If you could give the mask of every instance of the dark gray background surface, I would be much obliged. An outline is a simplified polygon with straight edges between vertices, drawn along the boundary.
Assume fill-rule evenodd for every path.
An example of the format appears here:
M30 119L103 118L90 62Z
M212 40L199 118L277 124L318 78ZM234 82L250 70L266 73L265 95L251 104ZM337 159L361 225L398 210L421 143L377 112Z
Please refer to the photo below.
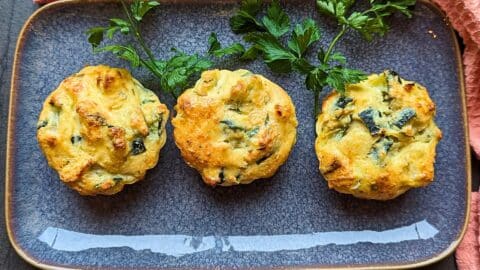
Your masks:
M5 143L6 123L8 108L8 103L11 71L16 40L19 32L24 22L33 11L38 8L36 5L32 4L30 0L0 0L0 53L1 57L0 68L0 90L2 94L0 97L0 117L2 121L0 123L0 172L4 172ZM0 269L30 269L32 268L20 258L10 246L6 233L4 215L2 214L0 218L0 225L1 229L0 236ZM450 256L439 263L423 269L456 269L453 256ZM477 162L474 158L472 169L473 167L474 182L478 182L478 167ZM2 182L0 185L0 208L4 209L4 186Z

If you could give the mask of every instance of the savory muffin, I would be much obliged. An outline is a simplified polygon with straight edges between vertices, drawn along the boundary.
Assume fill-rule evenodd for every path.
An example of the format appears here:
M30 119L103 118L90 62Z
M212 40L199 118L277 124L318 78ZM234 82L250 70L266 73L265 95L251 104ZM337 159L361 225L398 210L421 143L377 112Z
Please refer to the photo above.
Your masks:
M393 199L411 188L427 186L433 179L436 146L441 138L441 132L434 122L435 106L424 87L414 82L404 80L391 70L380 74L370 75L367 80L348 86L344 96L334 92L327 97L322 106L322 112L318 117L316 128L317 136L315 147L320 164L320 170L327 181L330 188L361 198L381 200Z
M110 195L121 191L125 184L132 184L144 178L146 171L156 165L159 157L159 152L166 140L165 126L169 113L167 108L153 92L143 87L127 70L105 66L90 66L65 79L56 90L49 95L44 103L38 122L37 138L50 166L57 170L62 181L83 195L92 195L101 194Z
M178 98L178 102L175 108L177 113L172 122L174 129L174 137L183 157L188 164L199 171L205 183L213 186L217 185L228 186L239 184L247 184L257 179L271 177L286 160L296 140L296 129L297 123L294 106L290 97L282 88L260 75L253 74L246 70L229 71L225 70L211 70L204 72L193 88L187 90Z

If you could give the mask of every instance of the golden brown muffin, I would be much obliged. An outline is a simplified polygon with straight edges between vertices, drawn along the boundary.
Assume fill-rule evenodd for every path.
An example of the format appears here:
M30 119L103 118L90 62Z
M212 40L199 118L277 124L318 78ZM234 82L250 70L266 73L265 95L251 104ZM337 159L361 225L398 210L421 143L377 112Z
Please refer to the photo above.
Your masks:
M286 160L296 140L296 129L297 123L294 106L290 97L283 89L262 76L253 74L246 70L229 71L225 70L210 70L203 73L201 77L193 88L187 90L178 98L178 102L175 108L177 113L172 121L175 141L180 150L183 157L188 164L199 171L205 183L213 186L217 185L228 186L239 184L247 184L257 179L271 177Z
M348 86L344 97L333 91L322 104L322 112L318 117L316 129L317 137L315 146L320 165L320 170L331 188L343 193L351 194L360 198L382 200L393 199L411 188L427 186L433 179L436 146L441 138L441 132L434 122L435 106L424 87L414 82L403 80L394 72L387 71L383 73L370 75L367 80Z
M94 195L99 194L110 195L121 191L125 184L132 184L144 178L146 171L157 164L159 153L166 141L165 126L169 113L167 108L153 92L143 87L127 70L102 66L90 66L67 78L47 97L39 118L37 138L50 166L57 170L62 181L83 195Z

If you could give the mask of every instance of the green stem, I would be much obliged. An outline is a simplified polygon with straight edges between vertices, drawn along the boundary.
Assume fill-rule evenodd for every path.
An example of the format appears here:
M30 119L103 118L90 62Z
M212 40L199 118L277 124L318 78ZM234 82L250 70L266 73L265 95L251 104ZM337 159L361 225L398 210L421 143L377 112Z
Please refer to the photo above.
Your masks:
M341 31L336 35L330 44L324 56L323 60L323 64L327 64L329 60L330 55L332 52L336 44L345 33L348 28L346 25L342 25ZM320 91L316 90L315 92L314 90L314 103L315 101L314 108L315 118L317 118L319 111L319 97Z
M155 62L155 58L153 54L149 48L147 47L145 42L142 36L136 23L132 17L128 8L124 0L120 0L125 13L126 14L131 26L135 36L139 42L139 43L147 55L150 59L151 62L156 66Z
M160 79L162 79L162 74L161 74L154 68L148 63L145 60L141 59L140 60L141 64L148 69L157 77Z
M326 64L328 61L331 53L333 49L336 44L345 33L347 29L347 27L346 25L342 25L342 29L341 30L335 37L330 44L327 50L323 59L323 63Z
M149 70L158 78L161 80L162 78L162 74L161 74L154 68L148 63L145 60L141 59L140 60L141 64ZM173 98L176 99L179 97L172 91L171 93Z

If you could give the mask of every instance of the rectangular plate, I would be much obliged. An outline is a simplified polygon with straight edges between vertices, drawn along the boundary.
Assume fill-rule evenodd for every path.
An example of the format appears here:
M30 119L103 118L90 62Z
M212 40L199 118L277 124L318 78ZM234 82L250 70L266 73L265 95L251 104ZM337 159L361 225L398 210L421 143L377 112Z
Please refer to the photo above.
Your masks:
M49 168L36 142L36 124L43 100L66 77L80 70L83 66L103 63L113 66L126 65L109 54L93 55L84 33L89 27L106 24L108 18L122 16L120 7L115 3L73 0L58 2L41 8L27 22L19 38L12 80L8 138L6 184L6 213L8 232L12 243L21 256L34 265L45 268L86 268L101 267L124 268L231 268L280 267L405 268L433 263L453 251L463 234L469 201L470 179L469 171L470 159L466 136L464 95L460 57L454 34L437 8L426 2L418 3L412 20L397 15L391 20L392 28L387 36L368 43L351 31L336 49L345 53L354 67L377 73L389 68L395 70L405 78L416 81L426 86L437 105L437 122L445 135L438 147L435 181L428 187L411 191L395 200L383 202L361 200L329 190L318 170L318 162L314 152L314 120L312 116L313 95L306 90L301 76L272 74L261 62L247 63L226 60L218 66L229 69L245 68L264 75L285 88L295 101L299 122L297 143L287 162L272 179L258 181L250 185L227 188L211 188L203 184L197 172L186 165L174 144L170 123L168 127L168 139L158 165L148 173L146 179L114 196L82 197L61 183L56 172ZM144 35L157 56L171 55L170 47L174 46L188 52L204 52L210 32L215 31L224 44L241 39L229 31L228 20L237 4L225 2L191 1L168 1L144 21ZM313 1L288 1L285 5L294 23L309 15L317 19L323 30L323 42L332 38L336 27L333 22L316 14ZM150 89L159 89L156 80L144 71L134 70L134 75ZM161 94L161 98L171 109L176 102L169 96Z

